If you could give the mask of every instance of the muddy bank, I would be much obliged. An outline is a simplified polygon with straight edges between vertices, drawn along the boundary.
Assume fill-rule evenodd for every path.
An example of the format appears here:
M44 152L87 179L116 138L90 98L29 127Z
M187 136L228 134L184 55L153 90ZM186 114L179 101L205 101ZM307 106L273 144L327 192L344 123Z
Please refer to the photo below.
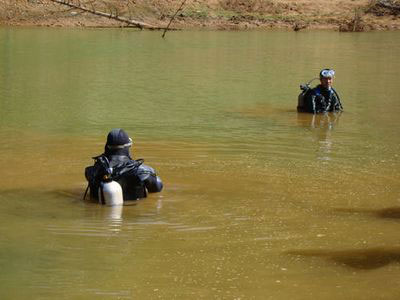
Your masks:
M300 0L296 1L290 0L187 0L183 8L177 15L171 27L182 29L200 29L238 30L253 29L286 28L295 30L310 29L328 29L346 31L399 30L400 26L399 10L395 9L400 5L400 1L394 0L350 0ZM0 0L0 25L23 26L78 27L124 27L132 25L102 16L96 15L49 0ZM69 3L106 14L146 23L156 27L165 27L182 2L175 0L68 0Z

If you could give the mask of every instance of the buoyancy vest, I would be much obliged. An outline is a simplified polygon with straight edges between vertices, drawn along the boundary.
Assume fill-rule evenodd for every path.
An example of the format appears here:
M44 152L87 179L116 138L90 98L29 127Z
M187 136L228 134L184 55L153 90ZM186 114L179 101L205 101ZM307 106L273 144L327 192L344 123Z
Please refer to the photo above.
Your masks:
M129 156L121 155L112 155L108 157L104 155L93 157L95 161L94 165L86 168L85 171L85 176L88 181L90 190L90 196L95 199L98 199L98 189L102 181L111 179L117 182L121 185L123 193L123 200L135 200L139 198L143 198L147 196L145 185L138 173L138 169L143 163L143 159L135 160L131 159Z
M297 112L307 112L316 113L330 111L339 111L343 110L339 95L334 88L324 91L321 90L320 85L312 89L311 90L310 83L300 85L302 92L299 94L298 99Z

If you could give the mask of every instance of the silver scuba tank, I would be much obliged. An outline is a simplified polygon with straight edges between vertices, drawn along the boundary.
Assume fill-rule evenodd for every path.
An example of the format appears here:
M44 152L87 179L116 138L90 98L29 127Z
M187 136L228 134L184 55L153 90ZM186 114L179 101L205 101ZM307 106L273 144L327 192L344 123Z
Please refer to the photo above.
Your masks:
M120 184L118 182L114 181L108 181L106 182L102 182L99 188L98 193L99 203L101 204L105 204L109 206L114 206L123 205L123 197L122 188Z

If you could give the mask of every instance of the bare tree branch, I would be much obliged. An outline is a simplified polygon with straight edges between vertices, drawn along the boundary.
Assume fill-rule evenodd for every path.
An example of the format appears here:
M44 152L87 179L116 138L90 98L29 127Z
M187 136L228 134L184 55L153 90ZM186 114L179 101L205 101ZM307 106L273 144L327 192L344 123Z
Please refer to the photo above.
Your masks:
M143 29L143 28L147 29L158 30L165 29L165 28L152 25L144 22L133 20L118 16L118 10L116 13L114 17L113 12L110 8L110 14L104 12L98 11L94 9L93 2L92 5L92 9L81 5L77 5L72 2L72 3L67 0L51 0L49 1L63 5L64 5L90 13L96 15L113 19L138 28Z
M162 35L162 38L164 38L166 33L174 18L175 18L179 11L181 11L186 1L187 0L184 0L181 4L177 11L175 13L170 20L166 28L164 28L164 31Z

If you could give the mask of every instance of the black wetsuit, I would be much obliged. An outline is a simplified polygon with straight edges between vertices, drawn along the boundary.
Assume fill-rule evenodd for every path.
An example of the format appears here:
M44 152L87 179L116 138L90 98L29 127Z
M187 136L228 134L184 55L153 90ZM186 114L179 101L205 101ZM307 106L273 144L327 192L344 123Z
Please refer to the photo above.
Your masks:
M342 111L343 109L339 96L336 91L332 87L331 89L327 89L321 85L318 86L308 91L305 96L304 107L302 111L316 114L320 113L329 112Z
M98 190L104 175L104 166L102 165L100 157L106 157L112 170L112 179L120 184L122 188L124 200L134 200L147 197L147 192L153 193L162 191L163 184L160 178L156 174L154 169L146 165L142 164L143 160L133 160L129 155L129 151L126 149L119 149L114 151L107 151L99 157L95 157L95 162L94 166L90 166L85 169L85 176L89 184L91 198L98 199Z

